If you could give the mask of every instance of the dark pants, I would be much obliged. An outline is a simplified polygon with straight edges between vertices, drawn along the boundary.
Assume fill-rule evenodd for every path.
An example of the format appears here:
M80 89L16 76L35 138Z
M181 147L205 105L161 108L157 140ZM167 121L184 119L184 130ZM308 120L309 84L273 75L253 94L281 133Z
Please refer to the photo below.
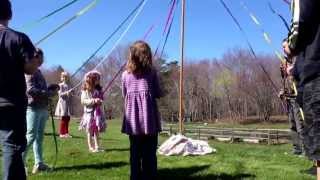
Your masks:
M289 99L287 100L288 110L288 114L291 132L292 136L292 140L295 152L302 152L303 150L302 140L303 138L302 134L303 128L303 120L301 115L300 108L298 104L295 99Z
M306 154L310 159L315 160L320 160L320 77L319 77L315 79L311 81L310 81L304 85L303 98L303 107L305 119L305 121L303 133L303 140L305 147Z
M25 180L26 177L23 160L22 159L22 153L25 149L26 145L26 121L25 110L21 109L20 111L15 108L11 107L0 107L0 140L2 147L3 165L2 163L3 171L2 175L4 180Z
M131 169L130 180L152 180L156 179L157 175L157 160L156 153L158 141L158 137L157 135L149 136L145 135L141 136L137 136L131 135L130 137L129 135L130 143L130 161Z
M61 116L60 127L60 135L64 135L69 133L69 128L70 116L63 116L62 118Z

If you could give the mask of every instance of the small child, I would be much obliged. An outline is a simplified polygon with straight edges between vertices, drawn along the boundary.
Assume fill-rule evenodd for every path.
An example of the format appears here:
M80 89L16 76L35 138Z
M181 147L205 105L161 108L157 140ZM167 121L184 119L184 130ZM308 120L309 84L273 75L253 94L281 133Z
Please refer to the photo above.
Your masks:
M69 130L70 114L71 116L70 109L70 94L68 82L69 82L69 76L67 72L62 72L61 75L61 83L59 84L60 88L59 93L58 91L59 99L57 103L55 114L56 116L61 117L60 126L60 138L69 138L73 137L69 134Z
M158 141L158 134L161 130L160 118L157 106L156 98L160 98L161 94L157 73L152 64L152 53L148 44L142 41L137 41L130 47L128 60L126 70L122 75L122 91L124 98L124 104L125 112L123 120L122 132L129 135L130 145L130 159L131 171L130 180L151 179L156 179L157 173L157 161L156 152Z
M102 104L103 100L101 91L96 90L96 87L98 87L101 74L99 72L95 71L90 71L92 72L88 72L85 76L85 82L82 90L81 97L81 104L84 105L84 112L79 128L81 130L86 130L87 134L88 147L90 152L95 152L104 151L99 148L99 132L103 132L105 129L105 125L103 125L103 123L96 121L101 121L104 119L103 116L103 112L101 109Z

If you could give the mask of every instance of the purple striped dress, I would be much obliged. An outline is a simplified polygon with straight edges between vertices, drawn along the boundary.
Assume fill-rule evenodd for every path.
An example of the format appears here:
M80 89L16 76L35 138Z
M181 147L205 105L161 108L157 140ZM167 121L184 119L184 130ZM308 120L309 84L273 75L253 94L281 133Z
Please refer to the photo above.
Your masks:
M158 77L156 71L152 71L143 75L134 75L125 71L122 75L122 91L124 99L124 105L125 111L123 119L122 132L131 135L154 135L161 131L160 117L156 101L156 98L160 98L161 94Z

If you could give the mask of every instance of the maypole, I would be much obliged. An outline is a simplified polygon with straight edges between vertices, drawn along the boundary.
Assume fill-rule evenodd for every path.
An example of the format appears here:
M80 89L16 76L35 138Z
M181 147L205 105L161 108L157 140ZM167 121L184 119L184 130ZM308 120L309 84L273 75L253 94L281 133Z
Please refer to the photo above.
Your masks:
M182 0L181 7L182 12L181 13L181 25L180 44L180 80L179 99L179 130L180 134L183 134L183 129L184 111L184 95L183 97L184 77L183 75L184 71L184 40L185 22L185 0Z

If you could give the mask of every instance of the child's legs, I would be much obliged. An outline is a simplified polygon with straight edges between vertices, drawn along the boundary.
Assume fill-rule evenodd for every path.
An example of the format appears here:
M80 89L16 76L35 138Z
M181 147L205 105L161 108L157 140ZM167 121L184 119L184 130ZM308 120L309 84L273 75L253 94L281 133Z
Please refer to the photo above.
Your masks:
M142 172L141 171L141 155L142 151L141 144L141 138L138 136L131 135L129 136L130 144L130 180L140 180Z
M65 133L68 134L69 134L69 128L70 116L63 116L65 117L64 121L65 119Z
M37 130L36 132L37 127L38 123L37 125L38 114L36 109L29 107L28 106L26 114L27 128L26 136L27 140L27 145L25 150L22 155L23 157L23 161L25 162L28 151L31 145L34 143L36 136Z
M65 116L62 116L60 122L60 135L62 135L66 134L66 125Z
M92 150L93 148L92 137L92 133L88 132L87 135L87 141L89 150Z
M35 140L34 144L33 142L33 147L35 162L35 164L38 164L43 162L43 152L42 148L44 133L45 127L48 117L48 113L47 109L40 109L38 113L39 113L38 119L37 122L37 130L36 128L37 134Z
M142 155L142 179L156 179L157 175L157 158L156 153L158 142L158 136L156 135L151 135L149 136L144 136L142 147L143 152Z
M95 149L98 149L100 144L99 143L99 133L100 132L96 131L94 133L93 139L94 137L94 145Z

